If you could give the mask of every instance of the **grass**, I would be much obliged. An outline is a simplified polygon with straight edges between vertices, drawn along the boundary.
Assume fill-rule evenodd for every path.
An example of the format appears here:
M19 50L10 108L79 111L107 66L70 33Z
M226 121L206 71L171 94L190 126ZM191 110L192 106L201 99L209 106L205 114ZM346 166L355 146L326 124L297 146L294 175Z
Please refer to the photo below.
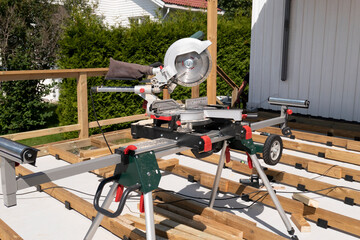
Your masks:
M70 137L66 137L64 134L60 133L60 134L49 135L40 137L33 138L20 140L16 141L18 142L28 146L35 146L49 143L54 142L70 139L71 139Z

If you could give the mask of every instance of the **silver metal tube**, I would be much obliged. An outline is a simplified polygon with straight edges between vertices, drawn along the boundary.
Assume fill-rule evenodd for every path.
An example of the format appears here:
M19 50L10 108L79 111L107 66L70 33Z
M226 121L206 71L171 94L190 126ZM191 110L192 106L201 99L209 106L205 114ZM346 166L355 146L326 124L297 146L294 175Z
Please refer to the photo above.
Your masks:
M308 108L310 103L308 100L303 100L289 99L279 98L269 97L268 99L268 103L272 105L290 106L293 107Z
M97 215L93 221L92 222L91 226L88 231L85 237L84 236L84 240L90 240L92 239L101 223L104 216L103 214L99 213L97 213ZM101 207L108 210L115 196L117 189L118 183L114 183L111 188Z
M101 157L92 160L81 162L52 169L28 175L22 177L17 180L17 189L20 190L29 187L56 180L72 176L86 172L105 167L118 164L121 162L121 156L117 154Z
M211 208L213 208L215 200L215 199L217 195L219 184L221 178L221 174L224 166L225 158L225 153L227 146L228 146L227 141L224 141L219 161L215 178L211 194L209 206Z
M144 194L144 200L145 214L146 232L146 239L149 240L155 240L156 238L154 220L154 214L153 205L152 192L149 192Z
M15 166L15 162L7 159L0 156L0 165L2 190L4 198L4 205L7 207L15 206L17 202L16 199L16 190L17 192L16 183Z
M98 92L135 92L134 87L98 87L94 88L95 91Z
M289 220L286 215L284 210L281 205L266 175L261 167L260 163L259 163L258 159L255 154L251 155L250 156L250 157L256 169L266 188L280 216L286 227L288 232L292 231L293 229Z
M265 127L274 126L272 125L282 124L286 122L286 117L284 116L280 116L282 117L278 117L261 121L252 123L251 122L250 126L253 131L264 128Z

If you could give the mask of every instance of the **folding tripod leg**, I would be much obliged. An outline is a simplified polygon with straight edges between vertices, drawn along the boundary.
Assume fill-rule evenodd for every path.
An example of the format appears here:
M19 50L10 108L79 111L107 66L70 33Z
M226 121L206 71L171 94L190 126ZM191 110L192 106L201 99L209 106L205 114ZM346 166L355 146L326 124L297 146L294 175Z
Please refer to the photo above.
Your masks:
M146 239L149 240L155 240L156 238L155 231L154 218L153 203L152 192L149 192L144 194L144 200L145 214L146 232Z
M221 178L221 174L224 166L225 160L225 152L228 145L227 141L224 141L221 153L215 178L212 190L211 195L209 206L211 208L213 208L215 200L215 199L217 195L219 184Z
M98 212L96 217L95 218L92 222L92 224L87 233L84 239L85 240L91 240L95 234L96 231L100 225L104 216L102 213ZM118 183L114 182L114 183L112 186L101 207L108 210L116 194Z
M271 185L259 162L258 159L255 154L251 154L250 157L254 165L268 192L280 216L286 227L286 228L290 235L294 235L294 230L281 205Z

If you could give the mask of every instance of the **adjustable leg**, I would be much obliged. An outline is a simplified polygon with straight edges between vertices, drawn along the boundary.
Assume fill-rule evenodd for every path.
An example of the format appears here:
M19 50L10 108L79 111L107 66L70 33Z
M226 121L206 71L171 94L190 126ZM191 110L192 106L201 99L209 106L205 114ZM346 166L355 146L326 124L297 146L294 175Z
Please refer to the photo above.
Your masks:
M15 171L15 162L2 157L0 157L1 165L0 164L1 172L1 177L2 189L4 197L4 205L7 207L15 206L16 204L16 197L17 185Z
M149 192L144 194L144 200L145 214L146 232L146 239L149 240L155 240L156 238L155 231L154 218L153 203L152 192Z
M225 152L228 145L227 141L224 141L223 147L221 152L218 166L215 178L214 183L211 194L210 202L209 207L212 208L213 208L218 189L221 176L222 171L224 166L225 160Z
M100 225L104 216L104 215L100 213L99 212L93 221L92 224L87 233L84 239L85 240L91 240L95 234L95 233L97 229ZM101 207L108 210L116 194L118 183L114 182L114 183L112 186Z
M294 230L292 227L290 222L285 213L272 187L271 186L269 181L266 175L262 169L257 157L256 156L255 154L251 155L250 156L252 161L266 188L275 205L276 208L286 227L288 232L292 235L294 234Z

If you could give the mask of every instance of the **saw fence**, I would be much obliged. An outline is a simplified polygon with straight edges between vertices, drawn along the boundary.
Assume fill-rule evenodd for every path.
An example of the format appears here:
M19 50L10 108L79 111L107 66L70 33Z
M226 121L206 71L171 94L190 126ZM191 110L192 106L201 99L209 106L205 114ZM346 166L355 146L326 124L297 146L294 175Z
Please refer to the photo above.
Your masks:
M360 170L350 168L327 163L328 159L359 165L360 159L360 152L354 150L360 146L360 142L336 137L332 137L298 131L293 131L294 136L290 138L283 138L285 149L295 150L322 157L321 161L284 154L280 162L298 169L299 173L293 174L271 168L267 168L265 172L270 179L285 186L293 186L300 190L316 191L320 189L326 189L317 193L324 196L336 199L357 208L360 203L360 192L354 189L344 188L313 178L302 177L301 171L306 171L334 178L360 182ZM156 235L162 238L178 239L285 239L280 236L258 227L256 222L248 220L230 213L218 211L190 201L186 201L176 194L159 191L155 191L155 211ZM360 219L356 216L347 216L337 213L336 209L324 208L316 203L316 199L312 199L303 194L293 195L293 198L279 196L279 200L287 213L291 213L293 224L303 231L310 231L308 221L315 222L318 227L336 229L350 235L360 236ZM50 154L69 163L75 163L110 154L102 136L93 136L89 138L66 141L40 146L39 156ZM128 237L132 239L145 239L145 224L144 215L135 216L127 214L113 219L107 218L102 222L102 226L120 237ZM158 159L158 163L161 170L180 176L208 188L212 187L215 176L204 171L179 164L179 159L173 158L166 160ZM38 188L64 203L69 209L73 209L91 220L96 214L92 204L64 189L58 188L52 183L43 184ZM228 179L222 178L219 187L220 191L234 194L253 200L263 196L260 204L273 208L273 203L266 193L251 194L258 190ZM106 135L111 148L115 149L133 142L129 129L112 132ZM231 161L225 165L233 171L246 175L251 175L251 170L244 164L235 161ZM22 239L8 227L5 223L1 222L0 236L5 239ZM113 166L93 171L93 173L104 177L111 176L114 170ZM219 155L213 155L202 160L212 164L218 164ZM17 169L17 174L26 175L32 173L20 165ZM254 134L254 139L260 143L265 139L260 134ZM280 129L274 128L266 128L258 131L276 132ZM186 151L181 154L189 157L189 162L193 156L190 151ZM341 147L331 146L324 144L324 139ZM293 137L306 140L299 143L294 141ZM349 142L352 150L346 150ZM135 141L143 141L142 138ZM313 144L314 140L319 144ZM331 151L331 155L325 154Z

